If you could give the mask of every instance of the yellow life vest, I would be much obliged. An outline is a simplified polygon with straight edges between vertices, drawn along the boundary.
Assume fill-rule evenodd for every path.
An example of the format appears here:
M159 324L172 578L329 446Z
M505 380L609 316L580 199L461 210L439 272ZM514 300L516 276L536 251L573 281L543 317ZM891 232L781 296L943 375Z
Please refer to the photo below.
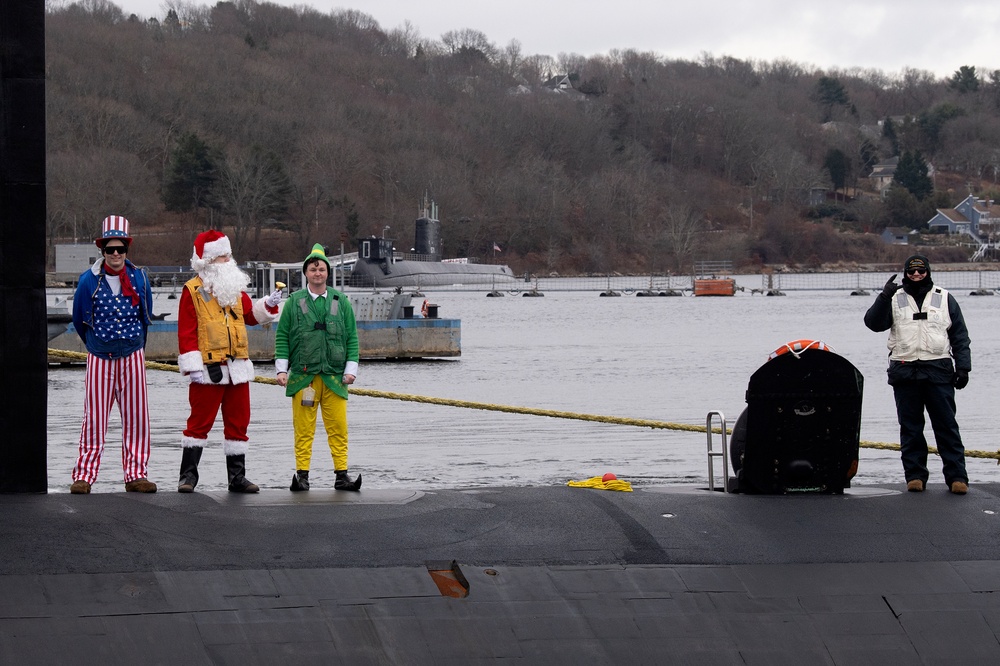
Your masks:
M217 299L205 290L199 277L195 277L185 284L192 298L197 315L198 346L205 364L219 363L231 359L249 359L247 333L243 315L242 296L231 306L223 308Z

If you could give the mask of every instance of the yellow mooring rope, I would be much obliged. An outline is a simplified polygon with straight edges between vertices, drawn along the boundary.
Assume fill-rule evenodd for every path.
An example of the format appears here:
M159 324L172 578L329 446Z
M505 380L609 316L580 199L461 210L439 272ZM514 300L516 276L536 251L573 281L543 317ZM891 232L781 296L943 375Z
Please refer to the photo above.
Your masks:
M467 401L350 387L349 393L360 396L474 409L606 423L620 425L692 432L706 432L706 426L651 420L608 416ZM50 357L73 359L86 361L86 353L51 349L47 351ZM860 441L860 447L870 449L900 451L900 445L895 443ZM971 458L996 459L1000 466L1000 449L996 452L966 450L965 455ZM145 364L148 369L179 372L177 365L149 361ZM258 376L253 380L257 383L277 385L276 379ZM938 454L937 448L928 446L929 453ZM721 428L712 428L713 433L721 434Z

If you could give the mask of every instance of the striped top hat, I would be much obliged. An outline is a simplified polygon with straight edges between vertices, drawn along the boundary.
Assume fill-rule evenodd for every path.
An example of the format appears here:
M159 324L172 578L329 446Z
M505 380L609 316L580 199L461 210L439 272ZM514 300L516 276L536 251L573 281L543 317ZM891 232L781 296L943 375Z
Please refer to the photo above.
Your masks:
M110 215L103 219L102 228L102 235L95 239L95 245L100 248L103 248L104 244L113 239L118 239L123 241L127 247L131 244L132 240L129 234L129 222L124 216L114 215Z

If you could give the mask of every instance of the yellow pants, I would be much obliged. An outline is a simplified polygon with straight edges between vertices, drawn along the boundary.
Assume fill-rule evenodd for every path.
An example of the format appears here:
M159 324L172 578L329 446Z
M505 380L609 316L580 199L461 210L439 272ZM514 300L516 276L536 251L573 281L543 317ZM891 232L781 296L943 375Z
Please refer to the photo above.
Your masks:
M297 470L309 470L316 428L317 408L321 408L323 421L326 432L335 470L347 470L348 450L347 400L336 394L325 385L321 377L317 375L312 382L312 387L315 391L314 405L310 407L301 405L303 390L293 396L292 410L295 441L294 446Z

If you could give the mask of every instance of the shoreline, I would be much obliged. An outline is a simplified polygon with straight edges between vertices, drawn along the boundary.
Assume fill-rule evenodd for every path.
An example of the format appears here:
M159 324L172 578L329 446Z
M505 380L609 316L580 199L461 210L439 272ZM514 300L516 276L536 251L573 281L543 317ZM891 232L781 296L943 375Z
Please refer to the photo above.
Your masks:
M900 271L899 262L847 263L826 263L820 266L803 266L783 264L775 264L754 268L746 266L732 269L719 274L732 275L757 276L799 274L837 274L854 273L867 274ZM540 273L530 274L527 282L537 279L592 279L612 277L629 278L662 277L681 278L688 279L694 277L691 273L668 272L625 272L613 270L604 273L588 272L577 273L552 271L546 274ZM962 263L932 263L932 270L939 272L1000 272L1000 262ZM57 279L54 272L45 272L45 289L75 290L66 281ZM154 292L173 293L179 289L179 285L161 285L154 288ZM512 275L510 280L498 285L502 288L505 284L526 282L523 275ZM370 292L372 287L355 287L345 286L348 292L360 291ZM491 284L471 285L467 287L476 286L488 291ZM435 287L425 285L425 290L434 291ZM170 273L156 273L161 276ZM438 285L446 288L450 285ZM345 289L338 285L336 289Z

